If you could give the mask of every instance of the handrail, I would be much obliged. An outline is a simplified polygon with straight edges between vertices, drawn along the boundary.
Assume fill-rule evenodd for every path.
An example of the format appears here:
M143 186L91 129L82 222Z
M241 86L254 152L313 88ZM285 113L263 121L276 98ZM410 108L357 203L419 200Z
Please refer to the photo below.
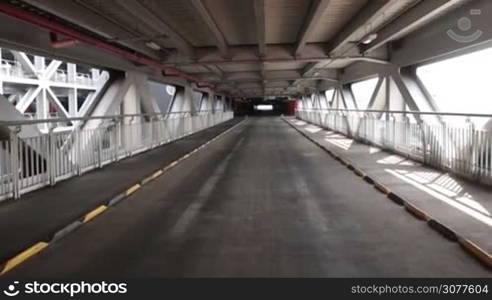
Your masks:
M370 110L348 109L330 109L310 108L306 109L302 108L298 111L334 111L349 112L372 113L378 113L401 114L405 114L426 115L449 116L477 117L481 117L492 118L492 114L463 113L439 112L414 111L377 110Z
M177 111L175 112L160 113L146 114L122 114L118 115L98 116L82 117L60 118L45 119L27 120L5 121L0 121L0 126L15 126L30 125L44 123L55 123L77 121L85 121L99 119L121 119L131 117L131 118L138 117L150 117L165 116L170 115L192 113L191 111ZM206 110L211 112L214 110ZM205 112L204 110L199 112Z

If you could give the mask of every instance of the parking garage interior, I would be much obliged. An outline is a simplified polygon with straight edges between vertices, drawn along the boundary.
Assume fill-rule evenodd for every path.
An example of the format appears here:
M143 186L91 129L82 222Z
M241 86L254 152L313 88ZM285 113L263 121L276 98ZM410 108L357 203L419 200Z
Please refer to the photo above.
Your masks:
M489 84L492 67L492 2L487 0L157 0L3 0L0 5L0 274L4 278L135 278L244 277L249 278L416 277L490 278L492 265L492 92Z

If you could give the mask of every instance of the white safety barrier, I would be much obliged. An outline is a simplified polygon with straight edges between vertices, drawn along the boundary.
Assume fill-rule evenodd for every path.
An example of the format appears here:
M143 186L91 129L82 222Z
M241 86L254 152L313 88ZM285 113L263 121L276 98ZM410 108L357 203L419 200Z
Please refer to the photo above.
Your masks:
M319 126L342 134L359 141L374 145L398 153L442 170L452 172L476 181L492 185L492 131L475 129L471 123L465 127L453 126L445 123L429 124L422 122L396 121L396 118L382 119L377 117L373 114L362 111L322 110L297 110L296 117L300 119ZM441 114L435 112L436 116Z
M233 112L216 112L214 113L201 113L195 116L191 116L187 113L182 113L154 116L144 116L118 117L111 120L94 129L76 128L72 130L59 132L52 130L48 133L30 137L19 137L16 131L22 130L22 124L16 123L11 128L9 140L0 140L0 200L12 197L17 198L22 194L49 185L53 185L59 181L88 171L167 143L215 125L233 118Z

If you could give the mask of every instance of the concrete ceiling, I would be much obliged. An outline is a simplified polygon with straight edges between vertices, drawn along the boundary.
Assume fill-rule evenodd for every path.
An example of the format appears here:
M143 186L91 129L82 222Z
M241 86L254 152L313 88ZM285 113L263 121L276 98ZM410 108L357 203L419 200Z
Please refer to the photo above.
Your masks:
M204 81L213 84L227 92L244 96L263 96L275 93L294 95L304 93L306 88L316 89L319 84L337 83L339 70L361 60L370 63L385 63L387 56L385 44L392 39L387 39L377 47L365 52L360 42L367 35L381 31L391 37L392 30L391 25L401 16L424 1L417 0L178 0L23 0L10 2L17 4L23 3L64 20L84 30L95 34L105 41L118 44L190 74L196 75ZM154 50L145 45L151 41L162 49ZM439 5L433 5L431 9L440 9Z

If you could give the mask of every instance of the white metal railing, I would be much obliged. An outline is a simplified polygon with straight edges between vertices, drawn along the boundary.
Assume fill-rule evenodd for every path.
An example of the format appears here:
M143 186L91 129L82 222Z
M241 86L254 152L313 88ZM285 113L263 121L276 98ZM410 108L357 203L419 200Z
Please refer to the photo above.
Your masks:
M64 83L68 82L68 76L66 71L62 70L56 70L53 77L52 78L53 81L60 82L64 82Z
M492 118L492 115L476 114L416 112L360 110L326 109L319 110L313 109L296 110L296 117L300 119L343 134L359 141L375 145L406 156L439 169L452 172L476 181L492 185L492 131L474 128L471 122L463 126L450 125L444 122L437 122L433 124L422 122L410 122L408 118L401 117L403 114L416 116L418 121L421 116L452 116ZM379 115L388 116L382 120Z
M76 83L83 85L91 86L94 85L93 79L92 78L90 74L81 73L77 73L76 76Z
M5 76L18 77L22 77L23 75L23 71L21 66L19 62L18 61L3 59L1 60L0 61L0 74Z
M10 136L8 140L0 140L0 200L12 197L17 198L24 193L48 185L53 185L58 181L74 176L119 160L183 137L233 118L233 112L217 112L192 116L187 112L180 112L163 115L133 115L93 118L78 118L54 120L32 120L9 122L0 122L0 126L4 128L10 128ZM103 119L104 123L96 128L86 128L77 125L73 131L56 132L53 128L46 134L40 134L36 136L25 137L20 133L23 127L45 122L50 124L60 122L82 122L78 119L88 120L97 119Z
M67 83L73 83L81 85L90 86L96 86L98 82L100 82L102 77L105 78L109 77L107 72L102 72L100 76L96 79L93 79L91 74L85 73L76 73L74 79L70 79L66 70L57 69L51 78L52 82ZM30 78L34 78L37 76L28 74L24 71L20 62L15 60L2 59L0 62L0 75L9 77ZM107 80L103 80L103 82Z

